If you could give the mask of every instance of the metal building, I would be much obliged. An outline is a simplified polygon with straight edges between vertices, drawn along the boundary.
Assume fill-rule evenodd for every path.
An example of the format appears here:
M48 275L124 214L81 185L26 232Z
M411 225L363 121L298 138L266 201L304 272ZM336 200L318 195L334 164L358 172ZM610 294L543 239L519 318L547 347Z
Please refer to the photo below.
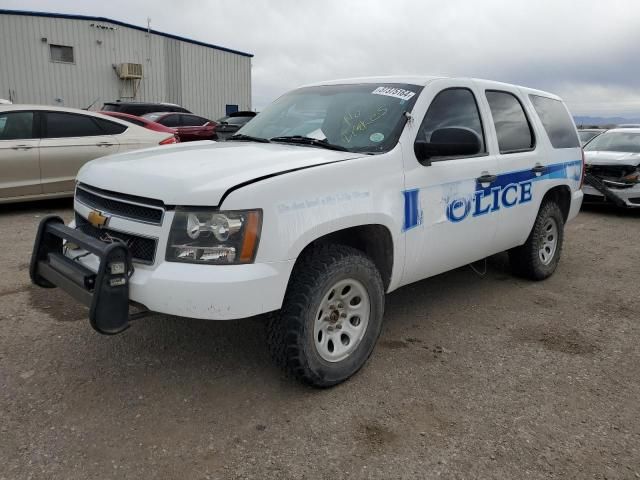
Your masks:
M7 10L0 9L0 97L16 103L32 103L84 108L93 103L97 109L106 101L127 100L177 103L198 114L214 119L234 110L251 110L251 54L172 35L110 19L99 17Z

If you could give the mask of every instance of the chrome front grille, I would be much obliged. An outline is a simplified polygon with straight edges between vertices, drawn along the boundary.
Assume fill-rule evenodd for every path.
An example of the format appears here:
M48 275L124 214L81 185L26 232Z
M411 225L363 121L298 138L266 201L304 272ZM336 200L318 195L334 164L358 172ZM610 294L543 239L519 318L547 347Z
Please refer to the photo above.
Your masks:
M103 190L79 182L76 188L75 199L86 206L111 215L136 221L156 225L161 225L165 211L163 203L158 200L145 198Z
M75 217L76 229L77 229L90 236L106 243L121 242L127 245L131 254L133 262L148 264L154 264L158 240L155 238L147 237L136 234L112 230L108 228L97 228L90 224L86 219L76 212Z

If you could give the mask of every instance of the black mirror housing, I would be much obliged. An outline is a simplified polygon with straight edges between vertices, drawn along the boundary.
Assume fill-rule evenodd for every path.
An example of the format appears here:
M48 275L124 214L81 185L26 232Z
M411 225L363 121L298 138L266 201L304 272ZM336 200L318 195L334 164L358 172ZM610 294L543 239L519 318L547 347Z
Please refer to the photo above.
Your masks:
M430 165L435 157L447 157L470 156L479 154L481 150L481 141L477 134L470 129L454 127L446 127L434 131L429 142L421 140L416 141L414 147L414 151L419 161L426 165Z

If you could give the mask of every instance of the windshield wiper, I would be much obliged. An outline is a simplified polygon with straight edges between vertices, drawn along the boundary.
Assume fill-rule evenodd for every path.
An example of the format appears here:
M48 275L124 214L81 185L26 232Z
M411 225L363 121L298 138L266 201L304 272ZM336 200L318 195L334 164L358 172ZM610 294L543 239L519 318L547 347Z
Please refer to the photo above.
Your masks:
M270 143L269 139L242 134L234 134L226 139L226 141L234 140L243 141L252 141L262 143Z
M296 135L294 136L284 136L274 137L270 139L273 142L291 143L296 144L316 146L332 150L343 151L349 151L348 149L339 145L331 144L325 140L321 140L304 136Z

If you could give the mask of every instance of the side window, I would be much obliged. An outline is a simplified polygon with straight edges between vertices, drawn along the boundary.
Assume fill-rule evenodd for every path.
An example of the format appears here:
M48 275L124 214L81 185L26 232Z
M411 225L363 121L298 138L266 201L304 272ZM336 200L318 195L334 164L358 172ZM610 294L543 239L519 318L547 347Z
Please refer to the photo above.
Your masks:
M474 94L469 89L463 88L452 88L441 91L432 101L420 127L418 135L418 139L429 142L434 131L444 128L454 127L469 130L476 134L480 141L481 148L480 149L481 154L486 153L483 129L480 114Z
M85 136L99 136L104 134L92 117L83 115L60 112L46 112L46 138L84 137Z
M554 149L569 148L576 148L580 146L573 120L571 118L567 110L560 101L551 98L535 95L529 96L550 140Z
M532 150L535 146L535 141L532 128L524 111L522 105L515 95L507 92L499 91L486 91L486 95L491 111L496 131L500 153L504 154Z
M33 126L34 122L34 112L9 112L0 114L0 140L34 139L34 130Z
M180 122L179 115L175 114L171 114L173 115L168 115L155 121L161 124L170 127L176 127L180 126Z
M127 127L123 125L103 119L97 118L93 118L98 124L105 134L112 135L122 134L123 132L127 130Z
M208 122L207 121L207 120L197 116L193 115L187 115L183 114L182 116L181 114L181 125L184 126L201 126Z

